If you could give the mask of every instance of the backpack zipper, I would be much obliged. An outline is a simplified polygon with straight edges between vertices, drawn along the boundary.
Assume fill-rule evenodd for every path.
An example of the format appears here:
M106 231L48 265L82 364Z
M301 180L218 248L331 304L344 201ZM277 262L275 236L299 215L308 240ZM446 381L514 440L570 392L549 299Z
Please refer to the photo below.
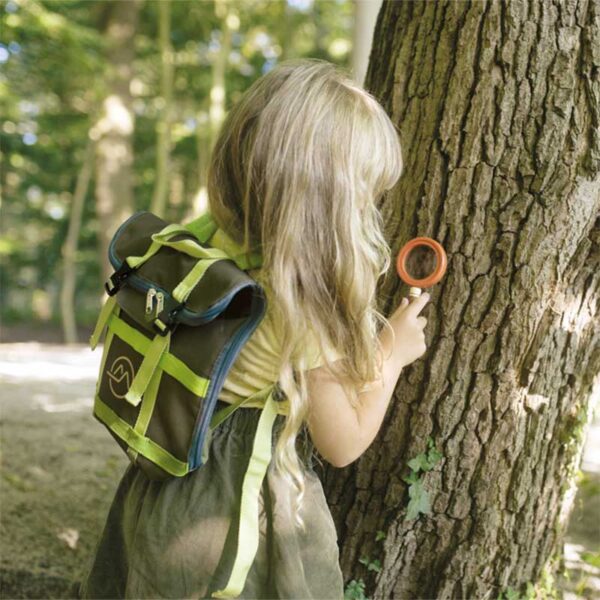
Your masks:
M162 292L158 291L156 294L156 310L155 315L158 319L158 317L163 310L164 308L164 295Z
M146 302L145 311L146 315L150 315L151 314L153 309L154 299L157 293L155 288L151 287L150 287L147 292L146 297Z

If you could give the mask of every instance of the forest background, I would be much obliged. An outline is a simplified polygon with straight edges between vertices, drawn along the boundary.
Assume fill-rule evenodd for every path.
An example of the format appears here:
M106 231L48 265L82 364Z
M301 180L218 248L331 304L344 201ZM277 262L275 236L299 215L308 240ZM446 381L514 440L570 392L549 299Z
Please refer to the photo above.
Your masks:
M0 317L3 325L2 340L84 341L101 303L105 243L120 219L135 210L152 209L168 220L184 221L199 213L206 204L205 173L212 143L225 114L250 84L280 61L292 57L317 57L364 72L378 2L356 4L347 0L314 1L308 0L181 1L128 3L99 0L9 0L1 4L0 67L0 99L4 118L0 127L2 212ZM355 28L355 11L367 11L361 32ZM89 146L102 138L109 143L94 150ZM124 24L122 33L113 25Z

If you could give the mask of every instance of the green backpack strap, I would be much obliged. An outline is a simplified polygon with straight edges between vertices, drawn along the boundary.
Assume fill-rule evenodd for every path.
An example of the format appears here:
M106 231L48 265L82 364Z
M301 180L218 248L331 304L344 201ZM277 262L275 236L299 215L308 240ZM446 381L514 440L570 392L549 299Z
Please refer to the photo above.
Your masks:
M142 362L125 396L125 400L134 406L139 404L163 356L168 350L171 338L170 330L166 335L156 334L149 346Z
M210 212L207 211L192 221L183 226L190 231L201 243L207 243L216 231L218 229L218 225L214 220Z
M248 252L244 252L242 247L238 244L218 226L211 213L207 211L200 216L189 223L185 224L185 228L195 235L200 242L209 244L224 251L237 265L241 270L248 270L260 268L263 263L263 256L259 249Z
M259 543L259 497L264 477L271 459L272 451L272 428L278 412L278 404L274 397L273 387L271 385L269 394L259 420L254 439L252 452L242 486L237 552L229 580L225 587L212 593L211 598L230 598L239 596L243 589L249 571L254 561Z
M252 401L266 397L273 391L275 384L273 384L249 396L245 397L213 414L210 425L210 429L213 430L220 424L229 417L232 413L243 405L250 401Z
M92 350L96 348L103 333L114 310L117 305L116 298L115 296L109 296L105 302L100 312L93 332L90 338L89 343Z

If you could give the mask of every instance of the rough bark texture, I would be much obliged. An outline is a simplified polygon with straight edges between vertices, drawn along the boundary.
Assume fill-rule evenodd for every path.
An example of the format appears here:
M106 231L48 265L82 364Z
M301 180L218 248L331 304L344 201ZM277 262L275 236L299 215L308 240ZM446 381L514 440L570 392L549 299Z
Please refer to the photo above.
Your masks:
M381 206L389 226L388 238L395 253L411 238L423 234L441 242L448 254L448 273L434 288L426 311L427 354L403 371L383 425L374 443L358 461L341 471L326 465L323 482L338 527L342 567L348 580L363 577L369 598L497 598L500 591L538 581L545 569L552 569L561 553L561 537L569 512L592 398L600 389L600 331L598 313L600 278L600 2L594 0L511 2L385 2L379 15L365 86L379 99L399 128L405 164L402 179ZM406 521L408 460L425 450L430 435L443 457L423 478L431 499L431 512ZM381 285L382 311L388 315L409 289L393 274ZM358 560L364 556L381 561L382 571L369 570ZM376 530L384 530L387 539L376 542Z

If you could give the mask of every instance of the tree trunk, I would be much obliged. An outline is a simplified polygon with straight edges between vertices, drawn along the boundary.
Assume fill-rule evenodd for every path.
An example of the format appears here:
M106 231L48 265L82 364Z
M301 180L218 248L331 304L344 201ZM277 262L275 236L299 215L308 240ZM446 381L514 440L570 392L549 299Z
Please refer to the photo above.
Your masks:
M159 5L159 33L161 56L161 97L162 101L161 116L157 124L157 145L156 178L151 205L151 211L161 218L165 216L166 203L169 185L171 144L172 102L173 90L173 49L170 41L171 25L171 0L160 0Z
M96 203L99 222L99 241L103 278L107 279L112 272L107 259L108 244L117 227L134 209L132 173L133 160L132 141L135 115L132 106L132 99L129 86L132 76L132 70L134 55L134 38L137 27L139 13L143 0L125 0L111 3L106 29L109 71L107 75L106 94L99 120L94 126L92 134L96 142Z
M61 318L62 322L64 342L68 344L78 343L77 336L75 302L76 273L77 263L76 258L84 204L88 190L93 168L94 154L94 144L91 139L88 139L82 166L78 176L72 202L67 235L62 249L63 263L63 278L60 299Z
M215 0L215 14L221 21L220 44L212 63L212 84L210 92L209 124L210 134L210 149L212 149L225 116L226 96L226 80L227 68L232 45L232 35L239 27L240 21L235 6L225 0Z
M325 464L324 485L339 533L340 559L347 580L364 578L369 598L496 598L509 588L525 590L560 564L563 534L568 518L594 393L600 392L600 332L598 310L600 279L600 47L600 3L596 0L561 2L385 2L378 17L365 86L379 99L399 128L405 165L399 185L381 203L394 253L415 235L438 239L448 254L448 270L441 282L430 290L432 297L425 312L427 353L403 371L381 432L363 457L342 471ZM382 283L381 296L393 299L379 308L388 316L409 290L393 273ZM429 436L442 456L431 468L420 469L410 460L426 451ZM407 519L407 505L424 509L415 518Z
M373 31L375 24L381 5L381 0L354 0L354 12L355 16L354 21L352 55L352 69L355 80L362 85L364 80L369 61L369 57L372 45L373 37Z
M225 0L214 0L215 14L221 23L219 45L213 56L211 73L212 78L210 94L197 113L196 145L197 155L197 177L198 185L188 211L188 218L194 217L208 208L207 182L207 173L210 156L226 114L226 79L229 56L231 51L233 34L239 29L240 21L237 9L234 4ZM208 120L208 127L204 126Z

